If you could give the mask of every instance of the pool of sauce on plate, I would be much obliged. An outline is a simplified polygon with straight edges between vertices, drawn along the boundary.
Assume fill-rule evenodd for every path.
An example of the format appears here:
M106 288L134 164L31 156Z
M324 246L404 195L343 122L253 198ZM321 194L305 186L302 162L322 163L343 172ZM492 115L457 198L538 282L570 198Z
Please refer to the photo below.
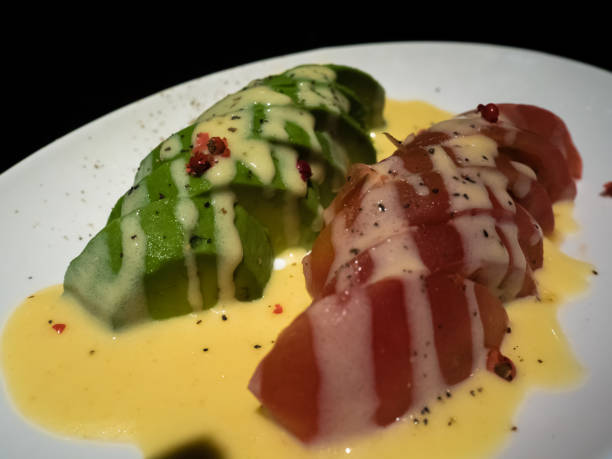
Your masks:
M263 299L250 303L227 303L206 311L144 325L117 334L107 330L78 305L63 298L61 284L30 295L16 310L6 324L2 335L1 358L7 388L17 410L30 421L50 431L68 437L134 443L149 457L163 457L198 452L204 457L239 458L272 458L403 457L407 451L420 457L475 457L495 454L515 436L520 439L520 426L514 425L517 408L530 388L569 389L580 383L584 375L556 318L560 306L586 289L594 267L564 255L559 249L563 235L578 229L571 216L572 204L556 204L557 229L553 238L544 240L544 268L536 273L540 295L509 303L510 328L501 350L515 362L518 376L511 384L484 370L434 399L388 428L330 445L307 448L268 418L246 386L258 362L270 350L278 333L310 303L302 275L301 250L287 251L279 258ZM452 115L423 102L388 101L386 109L387 131L398 137L446 118ZM382 134L373 136L381 158L393 152L393 147Z

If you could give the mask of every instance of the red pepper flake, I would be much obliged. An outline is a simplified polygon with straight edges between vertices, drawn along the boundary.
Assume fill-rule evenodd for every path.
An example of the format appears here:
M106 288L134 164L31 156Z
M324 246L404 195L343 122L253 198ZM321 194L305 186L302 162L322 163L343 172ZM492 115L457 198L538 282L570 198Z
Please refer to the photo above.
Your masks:
M194 152L186 166L186 170L188 174L197 177L201 176L216 163L216 160L210 155L199 152Z
M275 304L273 312L275 314L279 314L283 313L283 306L280 304Z
M512 381L516 376L516 369L512 361L507 357L503 355L500 351L496 349L489 350L487 361L487 369L493 372L499 376L507 381Z
M193 146L191 156L186 166L187 173L195 177L200 177L209 169L215 165L218 161L214 156L229 157L231 152L228 146L226 138L214 137L211 138L208 133L197 133L196 138L195 145Z
M198 152L203 153L208 150L208 145L210 138L209 134L207 133L197 133L196 138L195 145L193 146L192 153L196 153Z
M66 327L66 325L64 324L58 323L51 326L59 334L63 333Z
M230 149L228 148L227 139L218 137L212 137L207 143L207 147L210 154L215 155L220 155L223 157L230 157Z
M481 113L481 115L485 120L489 122L494 123L498 120L499 114L499 110L497 106L492 103L484 105L480 103L477 107L477 111Z
M607 183L603 185L604 189L600 194L601 196L606 197L612 197L612 180L611 182L607 182Z
M303 181L307 182L311 177L312 175L312 171L310 165L304 160L298 160L296 164L296 166L298 170Z

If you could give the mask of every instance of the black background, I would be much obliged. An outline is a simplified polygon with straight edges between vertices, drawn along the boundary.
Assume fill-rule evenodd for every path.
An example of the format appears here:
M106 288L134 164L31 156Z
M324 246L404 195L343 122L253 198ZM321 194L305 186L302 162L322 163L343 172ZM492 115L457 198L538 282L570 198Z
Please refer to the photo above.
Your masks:
M384 11L378 12L371 8L358 17L321 19L321 14L308 15L299 21L292 19L297 13L279 7L277 17L241 11L238 5L227 3L225 11L209 9L206 4L187 10L149 5L145 14L101 11L94 9L105 5L91 5L91 11L78 11L78 19L55 10L47 12L37 11L34 19L26 13L17 18L5 17L6 25L14 19L18 27L12 32L2 32L4 45L5 111L9 119L3 131L6 140L0 162L0 172L61 136L111 111L163 89L206 74L265 58L327 46L398 41L456 41L497 44L536 50L562 56L612 70L608 26L598 25L593 12L582 17L574 10L565 18L546 15L535 17L520 10L517 14L504 16L504 20L471 16L467 19L448 14L448 6L443 16L434 6L408 12ZM181 65L163 65L174 56Z

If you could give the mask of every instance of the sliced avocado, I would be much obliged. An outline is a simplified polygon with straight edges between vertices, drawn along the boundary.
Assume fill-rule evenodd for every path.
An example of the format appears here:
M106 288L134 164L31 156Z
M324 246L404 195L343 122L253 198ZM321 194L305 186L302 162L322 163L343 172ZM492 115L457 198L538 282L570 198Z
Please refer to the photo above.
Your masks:
M303 65L280 74L254 81L241 90L224 98L205 111L194 123L169 137L142 160L131 188L115 203L106 225L71 263L65 275L65 293L77 298L90 311L112 327L119 328L147 320L161 320L215 305L221 299L229 297L247 301L260 297L269 279L275 254L290 246L310 247L322 225L322 209L331 202L350 165L355 162L374 163L376 154L367 131L381 124L384 92L375 80L361 71L343 66Z
M82 253L70 263L64 279L64 292L75 297L95 315L115 329L150 319L163 319L210 307L218 302L218 285L217 268L219 253L213 195L204 195L193 198L180 198L159 200L111 222L91 240ZM233 274L238 299L246 301L260 297L270 276L274 254L267 230L240 205L236 203L234 221L242 248L242 255ZM187 230L177 209L182 201L192 207L196 213L193 227ZM189 289L195 286L197 300L190 299ZM190 274L189 257L194 264Z

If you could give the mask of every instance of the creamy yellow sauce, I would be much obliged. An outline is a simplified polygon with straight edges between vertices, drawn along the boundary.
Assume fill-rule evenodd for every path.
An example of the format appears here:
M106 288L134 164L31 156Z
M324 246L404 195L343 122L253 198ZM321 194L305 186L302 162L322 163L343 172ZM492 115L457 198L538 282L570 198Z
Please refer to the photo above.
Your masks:
M516 435L514 416L527 391L539 387L550 389L570 388L580 382L584 373L557 321L558 308L563 302L585 290L594 267L566 256L558 250L563 234L576 230L571 204L555 205L558 230L552 240L545 240L544 267L536 273L540 299L527 298L508 305L511 331L506 337L502 351L516 363L517 377L511 384L484 370L452 390L450 397L445 394L389 428L328 446L306 447L268 418L246 386L257 364L271 348L278 333L311 302L305 288L300 259L305 253L296 249L283 254L262 299L251 303L225 302L214 309L141 326L116 334L99 324L85 310L61 297L62 286L55 286L32 295L17 308L5 326L1 346L5 382L18 412L35 424L63 436L136 443L146 456L156 456L188 441L202 439L213 444L227 458L263 458L406 457L475 457L495 454ZM385 114L388 124L385 130L398 137L446 118L451 115L426 103L388 101ZM382 158L395 149L380 133L373 138ZM60 334L51 326L64 323L67 327Z

